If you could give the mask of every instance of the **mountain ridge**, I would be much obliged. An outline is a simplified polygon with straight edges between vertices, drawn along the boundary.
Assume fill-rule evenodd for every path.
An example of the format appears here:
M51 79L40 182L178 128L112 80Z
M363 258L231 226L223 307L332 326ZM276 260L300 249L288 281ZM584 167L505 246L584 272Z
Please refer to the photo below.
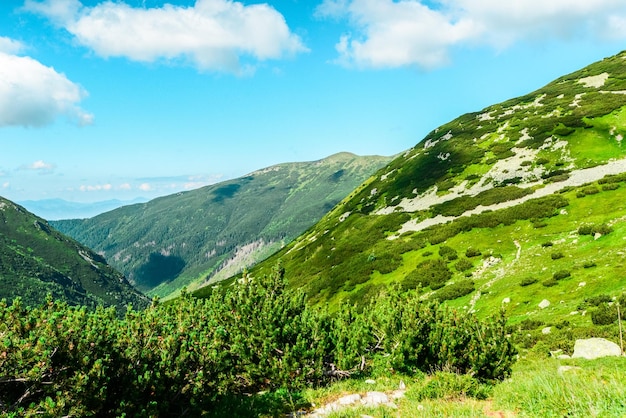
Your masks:
M100 253L142 290L161 296L167 296L185 286L192 288L207 280L216 281L231 275L220 272L225 266L238 272L273 253L312 225L363 180L389 161L391 157L369 156L360 157L350 153L339 153L317 161L279 164L254 171L244 176L201 188L158 198L146 203L120 208L86 220L54 221L52 225Z

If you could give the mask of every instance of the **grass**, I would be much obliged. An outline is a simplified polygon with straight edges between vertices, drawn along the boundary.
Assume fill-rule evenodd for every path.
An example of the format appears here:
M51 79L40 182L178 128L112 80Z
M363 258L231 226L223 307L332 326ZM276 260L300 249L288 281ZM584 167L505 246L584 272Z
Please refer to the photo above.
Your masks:
M505 381L492 385L479 383L469 376L460 376L445 372L438 372L433 375L412 377L395 375L377 378L375 384L368 384L363 380L340 381L327 388L306 390L298 395L302 405L308 404L310 408L322 406L349 394L358 393L363 395L369 391L390 392L398 388L401 379L406 385L405 396L395 401L395 407L381 406L376 408L359 406L346 407L329 414L329 418L358 418L369 416L378 418L395 417L409 418L426 417L564 417L620 417L626 415L626 359L613 357L594 360L558 360L533 351L529 351L515 366L512 376ZM563 371L563 366L570 368Z

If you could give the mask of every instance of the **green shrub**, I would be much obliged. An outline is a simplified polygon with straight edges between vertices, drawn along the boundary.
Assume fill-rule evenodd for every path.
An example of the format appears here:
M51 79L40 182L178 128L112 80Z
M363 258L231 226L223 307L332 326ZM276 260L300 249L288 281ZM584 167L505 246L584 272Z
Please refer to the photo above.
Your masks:
M615 183L609 183L611 184L606 184L602 185L602 190L605 191L610 191L618 189L620 186L619 184Z
M426 260L418 264L415 269L411 272L403 279L402 284L403 289L407 290L419 287L429 287L434 290L443 287L448 280L452 277L452 273L445 262L441 259L437 259L433 260Z
M555 252L551 253L551 259L553 260L557 260L562 258L565 256L560 252Z
M436 300L442 301L449 300L453 300L466 295L474 291L476 286L472 280L463 280L446 286L431 296L431 299Z
M523 279L522 279L519 285L523 287L531 285L538 282L538 279L534 277L527 277Z
M467 249L465 253L465 256L469 258L480 256L482 254L480 250L472 247L471 247Z
M460 272L466 271L472 268L473 266L472 262L466 258L459 260L455 265L456 270Z
M457 251L451 247L444 245L442 245L439 250L439 255L443 258L448 260L449 261L456 260L458 257Z
M593 325L609 325L614 323L617 319L617 310L615 306L609 306L608 303L602 303L595 309L591 313L591 317Z
M585 261L583 264L583 268L587 269L589 268L596 267L596 263L593 261Z
M553 275L553 279L556 280L561 280L571 276L571 273L567 270L562 270L555 272Z
M558 284L558 282L556 279L552 278L548 279L547 279L542 282L542 285L546 287L552 287Z
M593 235L597 234L606 235L610 234L613 230L611 227L604 223L602 224L584 224L579 227L578 232L579 235Z
M553 246L553 243L550 241L549 241L542 243L541 246L544 247L544 248Z

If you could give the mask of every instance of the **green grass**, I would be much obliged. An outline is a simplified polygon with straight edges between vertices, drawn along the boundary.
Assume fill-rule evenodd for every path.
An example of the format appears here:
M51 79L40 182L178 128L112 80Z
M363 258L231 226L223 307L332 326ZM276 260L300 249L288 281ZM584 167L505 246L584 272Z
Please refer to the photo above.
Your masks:
M469 376L454 376L448 373L439 372L432 376L419 376L414 378L395 375L376 379L376 385L369 385L360 380L339 382L327 388L315 390L311 389L300 394L305 404L320 406L352 393L364 395L369 391L380 391L389 393L397 389L401 379L406 385L405 397L395 401L397 408L383 407L374 408L350 407L333 413L328 417L355 418L367 415L378 418L389 417L479 417L492 416L515 417L618 417L626 415L626 370L624 358L608 358L593 360L558 360L532 353L518 361L510 378L492 386L473 381ZM559 373L560 366L570 366L570 370Z

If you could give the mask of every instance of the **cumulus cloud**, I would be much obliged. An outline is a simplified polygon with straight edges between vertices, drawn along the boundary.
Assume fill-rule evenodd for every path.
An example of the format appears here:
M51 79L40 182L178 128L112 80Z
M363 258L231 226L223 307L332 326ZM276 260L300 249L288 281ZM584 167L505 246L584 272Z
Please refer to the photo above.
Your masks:
M48 0L40 1L28 0L25 4L25 10L41 14L71 33L79 43L91 49L101 57L123 57L139 62L170 61L187 61L200 70L209 70L244 73L251 65L241 63L242 59L250 59L260 61L279 58L307 50L299 37L290 31L283 16L268 4L245 5L231 0L197 0L194 6L185 7L168 4L158 8L133 7L123 2L106 1L91 7L84 6L79 0Z
M30 164L25 164L20 167L21 170L26 170L35 171L41 174L50 174L55 171L56 165L51 163L48 163L42 160L38 160Z
M626 3L622 0L553 0L540 2L536 0L399 0L325 0L316 10L317 17L348 20L354 33L343 34L336 46L339 55L338 62L344 65L365 68L376 68L414 66L428 69L446 64L449 59L450 50L456 46L475 45L487 45L501 49L521 40L536 39L570 39L578 37L601 39L626 39Z
M67 79L66 75L56 72L53 68L48 67L29 57L15 55L9 52L17 52L22 45L7 38L0 38L0 126L21 126L40 127L51 123L61 115L80 125L87 125L93 123L93 115L86 112L79 107L78 103L87 95L86 91L76 84Z

